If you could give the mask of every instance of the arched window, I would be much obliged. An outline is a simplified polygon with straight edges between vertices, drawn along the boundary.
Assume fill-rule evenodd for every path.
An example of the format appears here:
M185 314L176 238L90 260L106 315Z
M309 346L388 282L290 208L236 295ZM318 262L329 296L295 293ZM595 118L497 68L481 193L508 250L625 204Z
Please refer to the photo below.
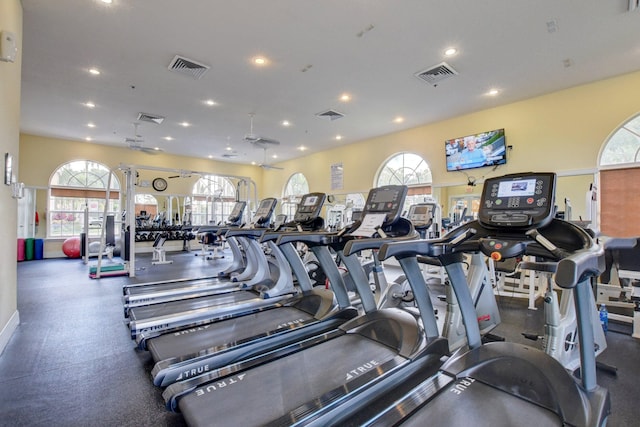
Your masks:
M426 196L431 196L432 173L427 163L420 155L405 152L391 156L381 167L377 175L374 185L378 187L386 185L406 185L410 187L403 211L406 211L410 205L417 203L424 202Z
M640 235L640 224L637 220L637 211L640 204L640 113L623 124L615 130L604 144L600 156L599 166L600 171L599 176L600 198L599 202L600 228L603 235L614 237L628 237Z
M190 212L191 216L191 224L198 225L224 223L231 212L236 201L236 192L233 184L227 177L212 175L204 175L194 184L190 201L190 205L185 205L185 213Z
M87 207L90 224L100 224L104 213L107 186L110 170L104 165L90 161L74 161L64 164L54 171L49 182L49 193L47 223L47 236L61 238L79 236L84 227L84 212ZM120 209L120 183L115 175L111 173L111 181L108 214L114 214L116 223L121 222L121 216L116 214ZM93 237L100 236L100 227L90 227L88 234Z
M306 177L301 173L295 173L290 177L285 186L282 199L281 208L281 213L287 215L287 220L292 220L296 210L297 205L300 201L302 195L309 193L309 186Z
M640 166L640 114L628 121L615 131L606 142L602 151L600 159L600 166L620 165L629 164L635 164L635 166Z

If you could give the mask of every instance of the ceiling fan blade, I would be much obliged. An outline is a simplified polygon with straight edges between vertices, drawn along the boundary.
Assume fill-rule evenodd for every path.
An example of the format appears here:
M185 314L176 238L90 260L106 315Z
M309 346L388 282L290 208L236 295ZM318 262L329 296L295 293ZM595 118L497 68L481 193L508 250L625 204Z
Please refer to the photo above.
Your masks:
M143 152L147 154L157 154L163 151L163 150L159 148L143 147L145 146L135 145L131 145L128 147L132 150L139 151Z
M283 170L284 168L271 165L265 164L261 164L260 167L267 170Z

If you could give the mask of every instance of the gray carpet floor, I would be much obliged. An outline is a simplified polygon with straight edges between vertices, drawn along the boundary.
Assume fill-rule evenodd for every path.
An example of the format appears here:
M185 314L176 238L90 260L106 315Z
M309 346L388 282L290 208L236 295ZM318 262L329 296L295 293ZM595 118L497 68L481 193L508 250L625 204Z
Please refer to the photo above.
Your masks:
M154 386L150 381L151 358L148 353L135 349L124 322L121 297L123 284L130 282L145 282L166 279L209 276L223 269L228 260L206 260L192 252L167 253L168 259L174 260L174 264L151 266L151 255L138 256L136 278L113 277L96 280L88 278L88 267L79 260L55 259L22 262L18 264L18 306L21 323L0 358L0 426L183 426L183 416L165 411L160 389ZM598 382L611 390L612 414L609 420L609 427L640 426L640 405L636 404L640 393L640 342L629 336L628 331L624 327L608 334L608 348L599 360L618 367L618 376L599 373ZM541 311L527 310L523 300L502 297L498 300L503 321L495 332L510 340L521 341L520 331L542 328Z

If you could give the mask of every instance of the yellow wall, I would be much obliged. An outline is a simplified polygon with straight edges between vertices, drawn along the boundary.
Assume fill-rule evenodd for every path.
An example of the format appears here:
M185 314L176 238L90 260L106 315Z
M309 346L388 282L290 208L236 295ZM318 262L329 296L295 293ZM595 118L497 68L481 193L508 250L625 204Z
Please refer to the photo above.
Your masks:
M241 165L219 162L213 160L171 155L160 153L154 155L119 147L49 138L23 134L20 138L21 166L21 174L20 178L27 186L36 187L46 187L52 174L56 168L65 163L74 160L91 160L101 163L110 168L117 168L120 164L135 165L143 167L190 170L221 175L243 176L258 181L262 175L262 170L256 166ZM195 175L189 178L182 178L169 180L169 186L163 194L190 194L193 185L199 177ZM165 177L176 174L172 172L161 172L139 168L139 179L149 181L156 177ZM139 190L140 193L155 193L151 187Z
M333 193L366 192L371 188L380 165L393 154L403 151L414 152L427 160L432 171L435 195L443 206L443 214L449 213L449 196L456 194L480 194L481 185L470 189L466 186L468 175L474 174L479 185L485 178L510 173L533 170L557 172L560 176L579 175L584 177L576 180L560 179L557 204L562 208L563 197L569 197L573 204L574 218L585 214L584 195L593 179L601 146L611 132L640 110L632 94L640 91L640 71L538 97L347 145L340 145L333 149L278 164L285 170L264 170L254 167L162 154L150 155L117 147L59 140L28 135L21 135L21 178L28 186L45 187L53 170L64 162L75 159L91 159L113 167L126 159L128 163L160 167L207 171L212 173L249 176L258 184L258 197L280 197L287 180L293 173L303 172L308 179L311 190L331 193L330 165L341 161L344 169L344 187ZM495 169L487 168L466 172L446 172L443 147L445 139L505 127L507 143L514 148L508 152L508 163ZM197 177L172 180L166 194L188 194ZM141 171L140 180L149 180L156 176L169 175L157 172ZM141 192L153 192L149 189L137 189ZM42 198L39 194L38 207Z
M18 54L14 63L0 61L0 151L3 160L5 153L11 153L17 162L19 154L20 95L21 85L22 31L22 7L19 0L2 0L0 4L0 30L13 31L17 36ZM17 269L16 265L17 213L17 202L12 197L11 187L4 185L4 180L0 185L0 218L2 218L2 227L0 227L0 290L0 354L4 348L19 321L17 306Z
M640 110L635 94L640 92L640 72L621 76L490 109L344 146L279 164L286 169L278 174L265 174L263 184L265 193L279 194L286 179L294 172L302 171L308 179L312 190L330 192L330 164L342 161L344 169L344 188L341 192L366 190L371 187L380 164L392 154L402 151L411 151L426 159L432 171L436 196L438 187L461 185L460 193L465 191L467 176L461 172L446 172L444 141L451 138L498 128L505 128L507 143L514 147L508 154L508 163L494 170L487 168L467 172L477 177L479 185L487 177L532 170L557 172L561 175L590 175L596 169L601 146L612 131ZM571 199L574 204L574 213L582 214L584 207L583 197L576 196L587 191L588 187L570 191L575 194ZM559 186L558 202L562 202L560 191L564 190ZM447 212L446 200L439 201L446 206L443 212ZM481 186L473 190L479 194Z
M331 193L330 165L340 162L344 165L344 187L332 193L365 192L373 186L375 176L381 164L392 155L402 151L414 152L427 160L432 171L435 197L441 202L445 216L449 211L449 197L455 194L480 194L482 179L508 173L532 170L557 172L560 176L579 175L584 177L576 180L559 179L557 203L561 209L565 196L571 199L575 218L585 215L584 195L593 179L600 149L607 136L622 123L640 110L632 94L640 91L640 71L538 97L347 145L336 142L336 148L278 164L285 170L264 170L254 167L162 154L150 155L123 148L21 135L21 179L30 186L46 187L51 173L60 164L73 159L92 159L113 167L126 159L128 163L160 167L207 171L213 173L249 176L258 184L258 197L280 197L287 180L293 173L304 172L311 190ZM508 144L514 148L508 152L508 163L495 169L487 168L466 172L446 172L444 157L444 141L449 138L504 127ZM195 178L172 180L166 194L188 194ZM140 180L149 180L156 176L167 176L157 172L141 171ZM467 188L467 177L472 174L477 179L478 187ZM38 206L43 206L43 196L39 195ZM149 189L137 189L141 192L153 192Z

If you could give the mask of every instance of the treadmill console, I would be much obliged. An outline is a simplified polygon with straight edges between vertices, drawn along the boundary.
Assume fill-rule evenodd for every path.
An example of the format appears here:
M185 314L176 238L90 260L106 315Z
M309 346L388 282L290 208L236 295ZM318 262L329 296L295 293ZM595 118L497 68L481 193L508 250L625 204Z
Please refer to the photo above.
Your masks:
M435 206L431 203L418 203L410 206L409 211L407 217L413 224L416 229L420 228L429 227L432 225L434 216Z
M241 222L243 213L246 206L246 202L244 201L239 201L237 202L236 202L228 218L228 223L233 224L237 224Z
M277 203L277 199L273 198L262 199L253 217L251 222L256 225L265 225L269 223L272 214L275 208Z
M296 210L293 221L296 223L303 224L314 220L320 216L320 212L326 199L326 193L310 193L303 196Z
M390 185L372 189L369 193L365 204L364 213L369 214L383 213L386 214L383 224L387 224L394 223L400 216L409 187L402 185Z
M478 216L479 223L488 228L501 228L524 229L541 227L552 221L554 214L554 206L556 179L555 173L530 173L512 174L485 180Z

